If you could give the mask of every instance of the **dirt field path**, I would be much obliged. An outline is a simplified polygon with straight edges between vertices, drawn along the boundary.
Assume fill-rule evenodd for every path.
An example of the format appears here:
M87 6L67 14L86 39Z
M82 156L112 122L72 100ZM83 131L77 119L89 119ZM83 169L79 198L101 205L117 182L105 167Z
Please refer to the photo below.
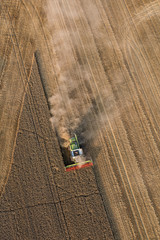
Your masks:
M43 87L46 98L50 98L52 118L60 139L66 134L76 131L84 147L85 152L90 154L94 162L94 175L91 169L65 176L63 172L63 161L57 163L53 162L54 166L50 173L55 171L57 184L61 184L57 191L63 204L63 209L66 218L72 225L76 224L73 216L69 215L72 202L75 209L79 203L84 214L92 203L89 199L97 196L100 201L95 185L91 186L91 192L87 193L88 199L77 198L72 201L69 197L76 190L77 196L81 196L83 179L95 178L103 199L104 209L100 204L91 217L80 214L76 221L89 218L94 222L93 215L97 213L101 207L106 211L103 216L104 228L108 229L108 219L115 239L160 239L160 174L159 170L160 152L159 130L160 116L159 106L160 102L159 85L160 72L159 67L160 44L159 39L159 15L160 5L159 1L145 0L120 0L116 1L110 0L64 0L44 1L40 0L32 1L21 0L14 3L8 1L2 4L1 11L1 19L3 23L0 27L1 39L2 39L0 61L1 76L0 97L1 130L0 135L1 150L0 163L0 186L2 192L10 174L18 129L25 94L30 78L34 56L36 57ZM83 234L77 224L72 231L69 225L68 230L62 212L62 206L59 206L57 212L65 227L61 234L62 238L69 233L77 239L79 234ZM37 143L41 139L49 137L37 116L34 129L28 129L28 124L25 129L35 133ZM68 181L72 183L73 179L78 182L81 178L82 184L75 190L70 185L68 192L59 189L67 189ZM32 109L32 115L39 114L34 103L29 105ZM101 238L105 239L106 231L99 230ZM95 240L99 238L97 229L95 233ZM37 204L27 202L27 206ZM81 239L89 239L89 234ZM56 230L60 226L57 221ZM51 151L52 145L46 151ZM96 224L100 223L99 216ZM46 149L42 142L42 149ZM86 221L86 229L89 227ZM93 235L93 227L90 234ZM38 124L42 127L37 128Z

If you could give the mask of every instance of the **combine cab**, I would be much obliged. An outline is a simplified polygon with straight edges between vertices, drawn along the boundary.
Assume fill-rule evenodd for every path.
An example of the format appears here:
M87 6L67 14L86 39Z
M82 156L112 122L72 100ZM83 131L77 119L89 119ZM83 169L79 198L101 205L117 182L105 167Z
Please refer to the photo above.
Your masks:
M92 160L86 160L86 157L84 156L82 148L81 149L76 135L75 133L74 136L75 137L70 138L70 142L69 149L70 152L71 164L67 165L66 167L66 171L69 171L82 168L90 166L93 166L93 164Z

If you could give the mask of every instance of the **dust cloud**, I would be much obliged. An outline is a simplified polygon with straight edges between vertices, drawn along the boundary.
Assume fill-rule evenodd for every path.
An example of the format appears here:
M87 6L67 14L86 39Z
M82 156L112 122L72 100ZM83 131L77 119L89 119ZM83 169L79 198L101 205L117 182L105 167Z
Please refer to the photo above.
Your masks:
M78 31L72 28L69 23L67 27L65 25L65 20L69 22L72 21L79 21L78 13L74 11L70 14L65 11L64 7L60 6L58 2L48 1L45 7L45 9L48 21L49 28L51 32L51 43L53 47L54 55L56 59L56 63L55 70L56 68L57 87L52 97L49 98L49 102L51 107L51 114L52 116L50 120L53 126L56 130L58 135L61 146L67 147L70 138L74 132L80 130L81 121L87 113L90 107L91 103L87 102L83 86L83 81L88 82L90 77L88 70L85 63L85 59L81 59L79 55L79 40L74 42L73 39L79 39L79 35ZM86 87L88 92L88 87Z
M76 132L81 144L88 140L92 139L96 135L98 130L108 123L108 119L113 119L119 115L114 97L111 90L107 87L100 90L100 97L93 87L93 77L89 68L84 51L84 48L87 52L91 47L90 42L85 42L82 47L79 30L79 29L74 26L83 19L83 15L80 17L74 6L71 3L72 11L68 10L66 5L61 4L57 1L48 0L45 9L48 21L48 27L51 33L51 44L53 47L53 51L55 62L56 75L57 83L57 87L54 91L54 95L48 99L51 107L51 114L52 116L50 120L54 129L56 129L59 140L62 147L67 147L69 143L69 138ZM96 27L100 24L97 16ZM106 117L106 111L107 113L109 117Z

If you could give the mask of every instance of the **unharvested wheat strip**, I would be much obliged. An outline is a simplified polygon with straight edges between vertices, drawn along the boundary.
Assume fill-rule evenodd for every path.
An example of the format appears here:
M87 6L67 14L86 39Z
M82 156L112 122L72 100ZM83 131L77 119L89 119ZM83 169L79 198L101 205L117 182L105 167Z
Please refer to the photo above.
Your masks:
M46 165L47 167L47 171L49 175L48 178L51 194L52 194L54 202L57 203L55 207L56 211L57 217L59 220L59 221L63 234L66 235L67 239L69 239L68 236L68 231L67 226L65 222L62 205L61 204L57 188L56 182L53 177L53 173L51 168L50 157L47 151L46 144L46 142L44 141L40 141L43 139L39 139L37 134L36 133L37 138L37 141L41 147L41 151L44 153ZM38 116L33 109L32 110L30 106L30 112L31 114L33 119L33 123L35 130L35 134L37 131L38 128L41 129L39 120ZM28 100L29 104L35 106L34 100L34 96L31 89L29 89L28 94L29 95ZM37 67L37 62L36 64L36 69L35 73L34 72L32 73L36 75L35 76L35 77L38 76L40 82L40 78L41 77L36 74L39 74ZM37 120L33 117L34 116L38 117L37 118ZM40 130L40 134L42 135L42 133ZM46 101L48 100L46 99L45 99ZM42 85L41 88L42 90ZM37 123L35 122L37 121Z
M112 164L113 159L108 155L106 147L106 142L108 142L106 135L103 130L100 135L102 135L101 140L102 145L103 143L102 154L97 159L97 164L100 171L107 196L109 196L110 205L112 206L111 208L116 221L117 226L119 226L119 231L122 238L126 237L130 235L132 238L135 237L135 233L136 231L133 227L130 217L128 213L126 202L123 202L121 186L120 188L119 183L114 171L113 162ZM124 230L121 232L122 228ZM138 230L138 225L137 228Z

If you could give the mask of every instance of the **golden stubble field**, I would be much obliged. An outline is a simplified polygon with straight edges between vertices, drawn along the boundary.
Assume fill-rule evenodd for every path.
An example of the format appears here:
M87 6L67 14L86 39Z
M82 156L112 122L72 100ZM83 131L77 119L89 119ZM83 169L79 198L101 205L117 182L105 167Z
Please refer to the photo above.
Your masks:
M159 105L160 101L159 88L160 25L159 15L160 9L160 2L148 0L87 0L46 0L22 1L5 1L0 8L0 36L1 40L0 51L0 182L1 201L0 206L0 218L1 224L0 239L101 239L160 239L160 234L160 185L159 158L160 153L159 130L160 116ZM69 134L76 131L84 147L85 152L91 154L95 167L65 174L59 143L65 145Z

